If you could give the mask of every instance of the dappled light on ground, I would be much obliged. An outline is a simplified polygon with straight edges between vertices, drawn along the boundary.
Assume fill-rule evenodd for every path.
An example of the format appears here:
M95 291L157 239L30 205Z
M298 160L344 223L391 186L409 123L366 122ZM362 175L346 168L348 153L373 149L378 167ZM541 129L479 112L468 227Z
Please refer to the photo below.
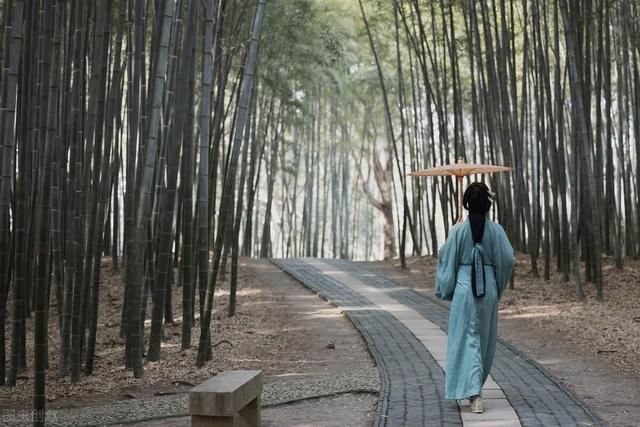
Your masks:
M328 308L326 309L315 310L313 311L307 312L303 312L303 314L315 319L320 318L333 318L341 316L342 315L333 308Z
M524 309L518 308L509 309L509 308L499 310L500 314L506 317L519 318L531 318L552 316L556 316L562 313L559 308L554 306L548 305L536 305Z

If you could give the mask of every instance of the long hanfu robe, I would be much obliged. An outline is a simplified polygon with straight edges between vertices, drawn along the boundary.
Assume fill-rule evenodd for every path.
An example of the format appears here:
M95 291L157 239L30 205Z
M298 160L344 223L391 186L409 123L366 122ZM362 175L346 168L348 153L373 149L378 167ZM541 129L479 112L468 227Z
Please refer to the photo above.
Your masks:
M478 246L474 244L468 219L452 227L445 243L439 251L436 279L436 297L445 300L451 300L448 328L448 343L446 367L445 399L462 399L481 394L483 386L490 372L496 347L498 316L498 303L510 279L515 261L514 251L502 227L487 217L482 240ZM475 297L472 291L472 270L476 268L476 284L481 283L484 287L484 297ZM482 257L474 256L474 250L480 252ZM471 265L475 258L476 266Z

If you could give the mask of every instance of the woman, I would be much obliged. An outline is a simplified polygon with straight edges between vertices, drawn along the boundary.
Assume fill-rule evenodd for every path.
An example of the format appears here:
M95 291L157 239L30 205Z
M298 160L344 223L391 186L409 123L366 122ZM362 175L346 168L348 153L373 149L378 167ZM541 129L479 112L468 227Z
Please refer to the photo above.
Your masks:
M436 280L436 296L441 299L452 300L448 325L448 344L445 399L470 399L472 412L479 413L483 412L481 394L483 385L489 375L495 351L498 319L498 302L510 279L515 261L514 252L502 227L488 218L487 214L491 206L493 195L485 184L476 181L466 189L463 200L464 206L469 212L468 219L453 226L445 243L439 252Z

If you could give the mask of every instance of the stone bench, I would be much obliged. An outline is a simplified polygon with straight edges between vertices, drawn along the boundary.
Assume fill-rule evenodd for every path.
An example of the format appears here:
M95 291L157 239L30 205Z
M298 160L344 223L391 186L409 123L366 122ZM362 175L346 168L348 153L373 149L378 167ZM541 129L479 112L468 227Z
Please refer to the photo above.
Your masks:
M229 427L258 427L260 423L260 396L263 389L263 376L261 370L238 370L223 372L202 383L190 390L190 413L192 426Z

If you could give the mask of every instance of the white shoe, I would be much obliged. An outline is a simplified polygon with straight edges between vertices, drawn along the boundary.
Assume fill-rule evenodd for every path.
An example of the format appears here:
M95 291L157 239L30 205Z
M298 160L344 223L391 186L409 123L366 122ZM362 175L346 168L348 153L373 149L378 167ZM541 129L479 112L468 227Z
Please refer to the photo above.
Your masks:
M483 411L483 405L481 396L477 395L469 398L471 411L474 413L482 413Z

